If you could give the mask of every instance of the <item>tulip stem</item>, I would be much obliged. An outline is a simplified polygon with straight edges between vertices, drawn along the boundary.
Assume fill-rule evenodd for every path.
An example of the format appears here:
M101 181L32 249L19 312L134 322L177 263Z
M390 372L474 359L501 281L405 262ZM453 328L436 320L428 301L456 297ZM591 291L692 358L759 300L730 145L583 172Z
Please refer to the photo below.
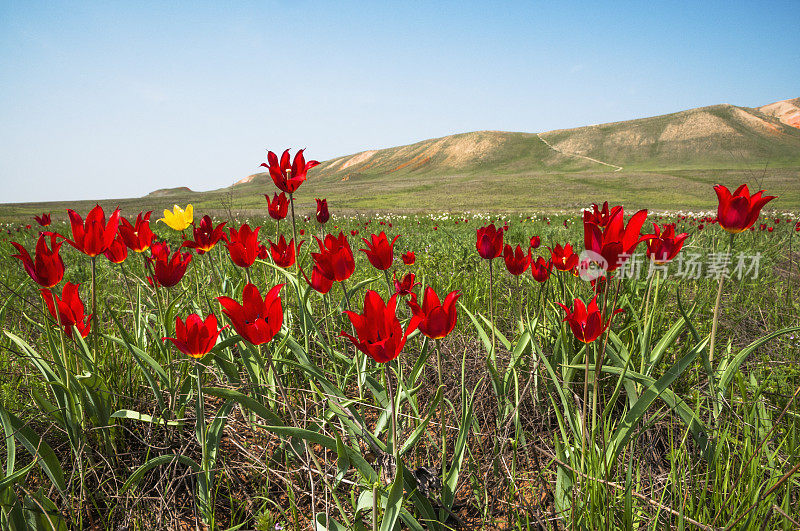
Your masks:
M724 274L720 273L717 294L713 314L712 328L711 332L709 348L709 366L713 367L713 363L719 312L723 287L724 279L725 278ZM730 233L728 251L729 255L731 253L734 239L734 234ZM713 374L708 376L713 377Z
M214 275L214 279L216 283L217 278L222 279L222 275L218 269L215 261L213 255L214 249L210 249L206 254L208 255L212 268L212 272Z
M520 275L515 275L516 283L516 290L518 294L517 307L518 305L518 318L521 329L523 328L522 321L522 308L523 294L520 288Z
M494 362L496 354L495 345L496 341L495 334L495 324L493 312L493 266L492 268L493 261L491 258L489 261L489 273L490 277L489 290L489 306L490 318L492 329L492 348L490 353L490 357Z
M68 395L70 390L70 382L68 362L65 345L64 334L60 313L56 297L56 292L55 287L51 287L50 290L53 301L53 305L55 312L56 319L59 331L62 357L62 362L65 374L65 383Z
M273 268L272 274L273 280L273 285L277 284L278 282L278 274L279 276L278 270ZM279 228L280 220L276 220L275 237L275 242L277 243L279 239ZM265 281L266 283L266 278Z
M134 315L133 296L128 277L124 267L124 263L120 262L119 264L125 284L129 299L132 315Z
M299 292L299 277L300 279L299 267L300 257L297 248L297 241L298 243L297 235L295 213L295 209L293 197L293 193L289 193L291 207L292 219L293 243L296 252L295 263L295 276L297 280L298 292L297 290L298 298L298 312L300 316L302 329L306 339L306 346L308 351L308 341L309 341L306 322L306 313L303 308L302 299Z
M362 376L361 367L361 357L359 349L355 349L354 356L354 361L356 365L357 386L359 393L359 399L363 400ZM342 288L344 295L345 307L349 310L351 310L348 295L344 281L341 281L340 284ZM355 336L355 330L351 322L351 333ZM345 353L346 355L348 341L344 341L345 349Z
M203 476L198 478L196 495L199 507L198 508L205 523L210 523L211 519L210 509L214 505L209 503L208 497L212 491L210 476L207 447L206 442L206 432L204 398L202 390L202 370L199 362L195 362L195 373L197 388L196 423L195 431L198 442L201 448L201 469L199 473ZM201 489L206 492L200 493Z
M296 246L297 240L297 236L295 214L295 209L294 205L293 194L291 193L289 194L291 207L292 217L292 221L293 239ZM299 256L297 256L295 262L295 273L299 278Z
M91 270L91 279L92 287L91 291L92 301L92 328L94 348L95 359L98 359L98 348L99 344L97 312L96 295L96 256L91 258L92 265ZM76 359L76 373L80 370L79 365L80 361Z
M388 269L384 269L384 275L387 287L387 298L392 296L392 287L389 276Z
M441 445L441 457L442 481L444 481L446 477L446 467L447 461L446 457L447 453L446 438L445 409L446 411L444 398L443 397L439 404L440 414ZM443 372L441 351L440 344L440 340L436 338L435 345L437 360L438 382L440 388L444 393L443 382Z
M379 528L378 523L378 492L379 488L378 483L374 483L372 493L373 497L372 506L373 511L372 520L372 531L378 531Z
M589 353L590 351L589 344L585 344L584 348L585 350L584 354L585 362L584 385L581 417L582 429L582 439L581 462L581 469L585 471L586 446L588 437L587 416L588 391L589 379Z
M399 446L397 438L397 420L396 416L394 395L392 382L391 380L391 376L386 369L386 365L385 362L382 366L386 380L386 384L389 394L391 421L392 419L392 450L395 463L395 473L397 473L399 464Z

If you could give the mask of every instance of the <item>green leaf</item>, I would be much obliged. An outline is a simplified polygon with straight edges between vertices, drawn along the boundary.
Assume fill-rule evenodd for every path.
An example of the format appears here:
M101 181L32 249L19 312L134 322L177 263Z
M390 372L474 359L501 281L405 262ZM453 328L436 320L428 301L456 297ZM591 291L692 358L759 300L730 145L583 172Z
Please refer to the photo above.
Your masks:
M328 515L327 520L328 525L326 528L326 515L324 512L316 513L315 520L315 529L318 531L345 531L347 530L332 517Z
M2 424L5 435L6 457L6 474L12 474L16 463L16 444L14 436L14 430L10 420L9 415L0 402L0 423Z
M204 394L227 400L231 400L241 405L242 407L251 411L272 425L277 426L284 425L278 416L262 404L250 397L232 389L216 388L204 388L202 389Z
M18 481L24 478L32 468L36 465L36 461L32 461L31 463L21 469L6 476L0 479L0 492L7 488L11 486Z
M402 506L404 487L404 476L403 471L404 467L401 459L397 464L397 471L396 476L392 484L387 503L386 504L383 518L381 522L380 531L393 531L401 510Z
M336 441L337 463L337 473L334 482L334 488L336 488L344 477L351 467L351 464L348 453L345 448L345 446L338 432L336 432Z
M666 371L664 375L646 388L633 406L629 409L613 434L606 452L605 465L609 468L613 468L617 457L634 433L643 417L652 403L666 390L672 385L675 381L692 363L702 349L706 348L706 342L702 342Z
M493 328L495 332L496 339L500 341L503 346L508 350L511 350L511 343L497 328L488 318L481 314L478 314L491 331Z
M337 451L336 441L332 438L317 432L300 428L285 426L263 426L264 429L273 433L286 436L295 437L306 440L314 444L318 444L332 451ZM345 445L343 448L346 451L351 462L359 471L363 475L367 482L372 483L378 480L378 476L374 469L368 464L362 455L358 452Z
M126 409L122 409L115 412L109 417L114 418L121 418L134 420L162 426L178 426L183 423L180 421L167 421L162 418L154 418L149 415L135 411Z
M708 432L703 422L687 404L670 389L663 389L658 396L684 423L690 431L701 450L705 455L709 462L713 461L714 450L714 446L713 442L709 440ZM624 373L626 378L629 378L643 385L650 386L655 384L656 380L650 377L631 370L625 371L618 367L604 365L601 372L607 372L613 374L620 375Z
M132 487L136 485L148 471L158 466L172 463L177 461L182 463L189 467L195 472L200 472L201 468L195 461L184 455L170 454L156 457L150 460L135 470L122 486L119 493L124 493Z
M3 413L3 417L13 429L15 437L30 453L61 494L66 497L66 487L64 473L60 463L51 447L43 440L29 427L17 417L11 413L6 411L0 403L0 409Z
M218 411L207 430L206 447L209 463L215 463L221 439L222 431L227 421L227 418L235 402L234 400L228 400Z
M651 350L645 359L650 360L648 364L650 369L645 374L649 375L652 368L658 366L666 353L668 347L672 346L683 331L690 316L695 312L696 305L689 310L688 315L677 321L658 342Z
M788 333L793 332L800 331L800 326L793 326L776 331L761 338L753 342L738 353L730 362L726 362L718 368L719 380L718 388L724 393L732 378L746 358L762 345L775 338Z
M410 450L411 450L424 432L428 424L436 410L439 403L443 397L443 389L440 387L437 391L430 405L428 414L418 426L413 430L404 443L400 451L400 455L402 456Z

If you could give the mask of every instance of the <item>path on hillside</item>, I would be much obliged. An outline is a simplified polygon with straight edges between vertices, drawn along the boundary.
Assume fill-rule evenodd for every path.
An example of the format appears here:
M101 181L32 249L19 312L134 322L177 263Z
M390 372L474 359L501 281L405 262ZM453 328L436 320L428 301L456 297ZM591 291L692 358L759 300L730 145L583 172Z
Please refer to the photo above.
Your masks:
M614 171L617 172L623 170L623 167L605 162L586 156L574 153L566 152L558 149L553 146L544 139L541 135L541 133L536 133L537 137L546 145L551 149L555 151L564 155L577 157L614 168Z

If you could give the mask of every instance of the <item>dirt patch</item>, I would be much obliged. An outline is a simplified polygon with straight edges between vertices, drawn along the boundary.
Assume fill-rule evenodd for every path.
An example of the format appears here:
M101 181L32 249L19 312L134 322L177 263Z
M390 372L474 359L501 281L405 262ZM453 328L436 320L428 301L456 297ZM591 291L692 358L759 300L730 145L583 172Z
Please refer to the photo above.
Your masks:
M370 159L378 151L374 150L369 150L355 155L348 160L342 165L340 169L343 170L355 165L362 163Z
M438 155L444 165L453 166L458 166L471 161L479 160L487 156L505 142L506 138L497 133L487 132L476 132L450 137L446 137L438 140L425 149L420 157L429 159Z
M740 135L736 130L725 123L725 120L707 112L698 112L691 114L681 121L677 123L668 125L660 136L658 141L678 141L695 139L718 135L735 136Z
M253 181L259 174L252 174L235 182L233 186L236 186L249 183Z
M774 124L772 124L763 119L756 116L740 108L735 108L734 113L737 119L738 119L750 127L757 129L761 129L763 132L770 133L776 133L780 134L781 132L780 128Z
M776 117L783 123L792 127L800 128L800 97L794 99L781 101L761 107L758 110L768 115Z

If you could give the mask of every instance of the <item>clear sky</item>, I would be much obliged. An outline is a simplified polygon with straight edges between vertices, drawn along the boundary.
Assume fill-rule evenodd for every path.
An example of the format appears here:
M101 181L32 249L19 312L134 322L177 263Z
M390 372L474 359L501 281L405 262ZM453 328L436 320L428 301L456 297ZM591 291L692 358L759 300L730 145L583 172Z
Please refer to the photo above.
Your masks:
M372 148L390 147L454 133L485 129L534 132L649 116L720 103L755 106L800 96L800 33L797 29L798 2L607 2L439 2L195 2L47 2L0 0L0 202L83 199L140 196L160 187L187 186L199 191L219 188L259 170L267 150L306 147L308 157L323 160Z

